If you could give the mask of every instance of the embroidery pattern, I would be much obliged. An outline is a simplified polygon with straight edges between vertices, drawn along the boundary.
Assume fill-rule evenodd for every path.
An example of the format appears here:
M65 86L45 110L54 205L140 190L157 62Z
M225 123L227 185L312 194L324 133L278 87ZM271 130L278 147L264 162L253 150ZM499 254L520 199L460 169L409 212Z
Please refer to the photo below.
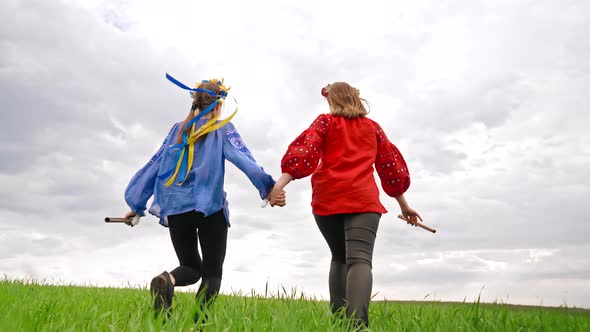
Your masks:
M237 131L234 129L235 130L230 130L226 132L226 135L229 141L233 147L241 153L245 155L249 158L253 160L254 159L251 153L246 146L243 140Z

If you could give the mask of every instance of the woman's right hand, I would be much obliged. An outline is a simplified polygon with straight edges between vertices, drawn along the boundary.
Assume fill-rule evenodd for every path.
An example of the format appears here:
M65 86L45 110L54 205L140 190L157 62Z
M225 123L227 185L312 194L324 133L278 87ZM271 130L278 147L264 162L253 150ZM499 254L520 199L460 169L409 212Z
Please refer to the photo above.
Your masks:
M415 226L418 221L422 221L422 219L418 212L412 208L406 205L404 206L400 206L402 214L404 217L408 222L408 224L411 224Z
M268 197L267 198L271 206L277 205L283 207L286 203L286 199L284 189L288 183L289 183L294 179L291 175L287 173L283 173L279 179L274 185Z
M267 199L271 206L273 207L276 205L280 207L282 207L286 205L286 193L284 190L280 189L275 186L272 190Z
M137 213L133 211L129 211L125 214L124 218L129 219L130 219L134 218L137 214Z

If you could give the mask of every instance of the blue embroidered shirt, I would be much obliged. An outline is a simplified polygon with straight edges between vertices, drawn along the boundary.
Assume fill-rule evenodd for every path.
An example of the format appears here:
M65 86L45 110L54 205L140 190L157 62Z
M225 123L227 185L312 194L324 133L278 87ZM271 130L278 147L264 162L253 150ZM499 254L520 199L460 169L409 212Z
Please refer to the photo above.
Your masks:
M182 123L175 124L164 141L161 147L146 165L133 176L125 192L125 199L130 208L137 213L144 217L147 202L152 195L155 196L148 212L160 218L160 224L167 226L167 216L196 210L208 216L222 209L229 224L229 211L224 188L225 160L227 159L245 173L249 179L259 192L261 199L266 199L275 182L255 160L231 121L221 128L209 133L195 143L193 168L189 171L186 181L181 185L174 183L168 187L164 186L168 178L159 179L158 176L163 174L176 167L178 150L168 147L176 143L175 139ZM209 119L200 119L196 124L197 129Z

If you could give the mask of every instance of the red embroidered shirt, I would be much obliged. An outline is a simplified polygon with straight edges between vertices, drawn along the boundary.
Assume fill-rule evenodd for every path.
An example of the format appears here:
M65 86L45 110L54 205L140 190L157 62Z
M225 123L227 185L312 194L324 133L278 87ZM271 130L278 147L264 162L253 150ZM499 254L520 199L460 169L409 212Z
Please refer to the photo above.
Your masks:
M379 125L366 117L352 118L322 114L300 135L290 145L281 162L282 172L288 173L297 179L312 175L312 209L315 214L322 215L369 212L386 213L387 211L379 201L379 192L373 175L374 165L380 178L383 189L390 197L396 197L404 193L410 186L410 177L405 160L395 145L391 143Z

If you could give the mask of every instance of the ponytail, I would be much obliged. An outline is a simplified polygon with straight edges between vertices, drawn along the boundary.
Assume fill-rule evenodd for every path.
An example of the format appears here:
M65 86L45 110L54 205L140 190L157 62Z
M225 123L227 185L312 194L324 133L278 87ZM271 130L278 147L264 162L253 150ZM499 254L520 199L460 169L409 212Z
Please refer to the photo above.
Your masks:
M178 133L176 138L176 142L180 144L183 140L183 132L188 136L190 135L190 127L187 127L187 124L195 117L199 114L200 110L205 109L213 103L218 97L205 92L193 92L193 102L191 106L191 110L183 122ZM207 82L200 85L203 89L207 89L215 92L216 93L220 93L220 89L218 85L210 82Z

